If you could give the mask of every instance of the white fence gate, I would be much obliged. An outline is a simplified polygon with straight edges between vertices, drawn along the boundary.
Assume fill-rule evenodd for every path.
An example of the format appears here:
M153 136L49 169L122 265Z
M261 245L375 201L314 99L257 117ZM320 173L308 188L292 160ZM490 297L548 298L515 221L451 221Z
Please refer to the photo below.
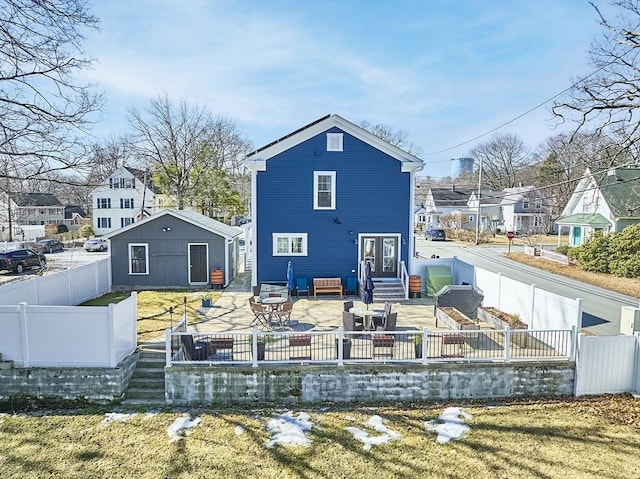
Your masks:
M575 389L575 396L613 393L636 392L640 391L640 336L588 336L580 335L578 346Z

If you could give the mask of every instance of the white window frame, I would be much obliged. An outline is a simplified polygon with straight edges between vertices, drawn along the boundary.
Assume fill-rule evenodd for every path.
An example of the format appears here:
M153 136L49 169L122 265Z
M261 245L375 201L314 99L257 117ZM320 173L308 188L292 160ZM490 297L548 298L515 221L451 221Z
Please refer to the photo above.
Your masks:
M96 210L97 209L110 209L111 207L111 198L97 198Z
M121 217L121 227L125 227L130 225L134 223L135 222L135 218L131 217Z
M134 203L134 198L120 198L120 208L123 209L133 209L135 208Z
M107 229L111 228L111 218L109 217L98 217L97 220L97 227L101 229Z
M314 192L314 210L336 210L336 171L314 171L314 184L313 188ZM327 207L328 206L319 206L318 201L318 195L320 192L318 188L318 182L321 176L331 176L331 205Z
M327 151L343 152L343 133L327 133Z
M128 243L128 263L129 275L149 275L149 250L148 243ZM146 264L145 272L133 272L132 269L132 253L133 247L145 247L145 266Z
M272 252L273 256L308 256L308 233L272 233ZM302 252L292 252L293 239L299 239L302 239ZM286 239L288 243L288 248L286 252L278 252L278 239Z

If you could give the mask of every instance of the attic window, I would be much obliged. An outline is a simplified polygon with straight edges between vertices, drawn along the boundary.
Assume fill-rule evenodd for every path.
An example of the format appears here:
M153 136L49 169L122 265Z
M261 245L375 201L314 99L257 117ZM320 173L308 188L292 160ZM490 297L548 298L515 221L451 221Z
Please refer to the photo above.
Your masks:
M327 151L336 151L340 152L343 151L343 133L327 133Z

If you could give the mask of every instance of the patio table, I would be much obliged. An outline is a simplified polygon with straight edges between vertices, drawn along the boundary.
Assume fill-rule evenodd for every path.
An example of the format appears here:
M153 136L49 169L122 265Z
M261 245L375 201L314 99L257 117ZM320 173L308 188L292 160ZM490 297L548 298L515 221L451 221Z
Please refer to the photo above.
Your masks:
M384 309L368 309L361 307L353 307L349 309L349 312L353 313L354 315L363 317L364 321L364 330L374 330L374 323L373 318L376 316L380 316L384 315Z

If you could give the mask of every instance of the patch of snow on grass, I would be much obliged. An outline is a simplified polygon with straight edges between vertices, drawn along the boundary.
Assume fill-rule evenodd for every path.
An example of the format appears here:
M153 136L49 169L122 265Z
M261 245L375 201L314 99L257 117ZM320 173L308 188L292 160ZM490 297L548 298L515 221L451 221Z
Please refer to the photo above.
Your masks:
M113 413L105 413L105 417L100 424L98 428L103 428L107 426L110 422L126 422L138 414L136 413L117 413L111 412Z
M235 433L236 435L240 435L244 433L245 432L245 428L242 426L237 426L235 429Z
M266 443L266 447L272 448L279 444L285 445L289 444L307 446L311 444L311 440L305 436L305 431L310 431L314 425L310 421L310 416L302 412L298 413L297 417L290 411L275 418L270 419L267 424L267 430L271 435L271 440Z
M377 415L373 415L365 424L372 428L377 432L382 433L380 436L372 436L366 431L356 427L346 427L345 429L353 435L355 439L363 443L363 450L370 450L372 445L379 445L384 444L401 437L401 434L388 428L384 425L381 417Z
M473 416L456 407L448 407L444 411L437 419L424 422L427 432L432 432L438 434L436 441L441 444L445 444L452 440L460 439L471 428L467 425L463 423L464 419L468 419Z
M201 418L197 418L193 420L191 418L188 414L178 418L167 428L167 434L169 435L170 439L169 443L172 443L182 439L187 436L193 432L191 430L200 424L202 420Z

